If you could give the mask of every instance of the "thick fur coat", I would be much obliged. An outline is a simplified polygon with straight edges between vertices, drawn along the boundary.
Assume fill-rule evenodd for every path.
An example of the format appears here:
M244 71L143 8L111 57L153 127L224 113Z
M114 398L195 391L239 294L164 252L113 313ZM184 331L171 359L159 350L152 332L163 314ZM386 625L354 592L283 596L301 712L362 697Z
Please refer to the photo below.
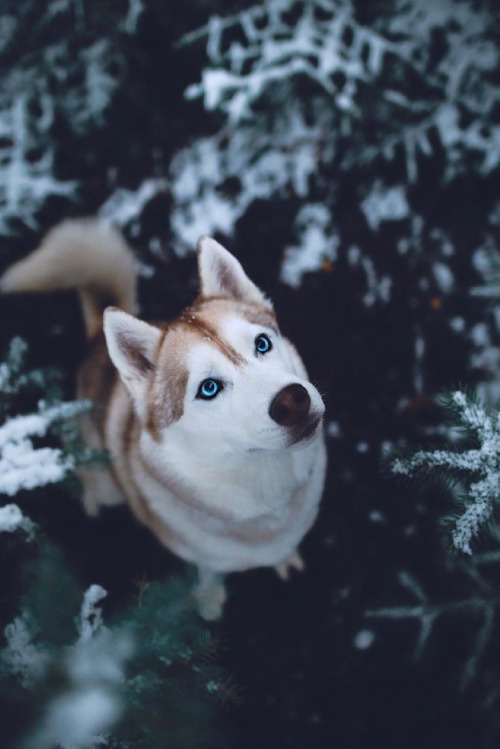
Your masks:
M201 615L210 620L220 616L225 598L223 577L226 573L262 566L273 566L286 579L289 567L303 568L297 547L315 520L324 483L326 459L322 425L324 406L317 389L311 384L295 347L280 334L272 304L245 274L239 262L212 238L202 238L198 245L200 296L176 319L167 323L147 323L136 318L136 279L133 256L119 232L107 225L91 219L65 222L50 232L36 251L9 269L0 280L0 289L3 293L75 288L80 295L88 339L88 353L78 376L78 394L104 406L83 428L88 445L107 448L111 457L111 471L82 470L86 511L96 515L100 506L126 501L137 518L170 550L199 568L199 582L195 590Z

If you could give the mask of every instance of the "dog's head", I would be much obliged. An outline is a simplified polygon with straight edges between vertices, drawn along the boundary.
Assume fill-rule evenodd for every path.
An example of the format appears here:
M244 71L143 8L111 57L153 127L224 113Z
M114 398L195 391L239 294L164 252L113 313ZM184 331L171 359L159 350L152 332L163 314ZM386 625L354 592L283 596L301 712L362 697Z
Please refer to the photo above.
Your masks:
M159 326L149 324L117 309L110 308L105 311L104 327L109 354L130 394L143 425L158 442L173 438L201 457L243 455L252 452L279 450L308 444L317 436L325 407L318 392L308 380L303 364L291 343L280 335L272 304L246 275L238 261L215 240L205 237L198 244L200 297L172 323Z

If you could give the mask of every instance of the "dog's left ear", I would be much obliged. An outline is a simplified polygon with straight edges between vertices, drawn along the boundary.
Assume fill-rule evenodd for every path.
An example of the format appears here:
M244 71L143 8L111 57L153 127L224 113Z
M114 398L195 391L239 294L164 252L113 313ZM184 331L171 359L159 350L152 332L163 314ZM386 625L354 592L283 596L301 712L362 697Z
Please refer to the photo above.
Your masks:
M247 276L238 260L221 245L210 237L204 236L199 239L197 246L198 256L198 266L200 285L200 291L203 296L219 296L232 298L238 301L262 304L272 310L272 305L262 292Z

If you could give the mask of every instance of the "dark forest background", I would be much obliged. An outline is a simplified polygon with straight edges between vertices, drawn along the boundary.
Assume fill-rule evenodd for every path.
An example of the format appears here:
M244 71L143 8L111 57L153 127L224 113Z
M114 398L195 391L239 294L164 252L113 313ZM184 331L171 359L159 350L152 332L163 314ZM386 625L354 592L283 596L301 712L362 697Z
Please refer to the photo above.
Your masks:
M197 294L195 246L198 235L212 234L240 259L249 275L274 301L283 332L295 342L327 403L328 478L319 518L302 545L307 571L285 584L266 568L230 577L227 607L221 622L209 628L183 608L190 574L120 507L92 521L82 512L75 478L0 496L3 506L15 502L37 526L36 532L20 520L1 536L2 720L3 746L72 747L237 747L241 749L367 749L373 747L492 749L500 742L498 600L499 533L493 524L468 555L452 548L450 529L442 524L467 484L425 481L402 482L391 475L389 456L438 447L461 451L460 435L449 426L435 395L462 387L498 417L500 371L498 287L500 204L499 14L494 2L439 0L333 0L245 2L234 0L105 0L1 0L0 13L0 272L38 245L45 231L64 218L97 214L121 228L137 255L142 317L165 320L178 314ZM39 398L55 403L72 400L74 375L84 350L83 327L76 297L65 293L41 297L0 297L1 415L7 419L36 410ZM31 448L60 448L61 424L56 435L32 438ZM89 459L74 434L64 450L81 461ZM8 346L18 336L27 343L25 354ZM19 378L27 371L38 373L18 389Z

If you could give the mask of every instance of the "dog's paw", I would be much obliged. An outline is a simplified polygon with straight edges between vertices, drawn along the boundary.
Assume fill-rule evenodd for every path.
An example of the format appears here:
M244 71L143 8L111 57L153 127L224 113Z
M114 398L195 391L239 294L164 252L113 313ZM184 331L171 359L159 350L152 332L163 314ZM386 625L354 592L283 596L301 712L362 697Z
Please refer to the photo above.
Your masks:
M275 571L282 580L287 581L289 578L291 569L295 569L302 572L305 568L305 564L298 551L296 549L291 555L274 567Z
M217 620L221 617L226 599L226 593L224 585L220 584L212 587L208 589L199 587L194 590L200 616L207 621L213 621Z

